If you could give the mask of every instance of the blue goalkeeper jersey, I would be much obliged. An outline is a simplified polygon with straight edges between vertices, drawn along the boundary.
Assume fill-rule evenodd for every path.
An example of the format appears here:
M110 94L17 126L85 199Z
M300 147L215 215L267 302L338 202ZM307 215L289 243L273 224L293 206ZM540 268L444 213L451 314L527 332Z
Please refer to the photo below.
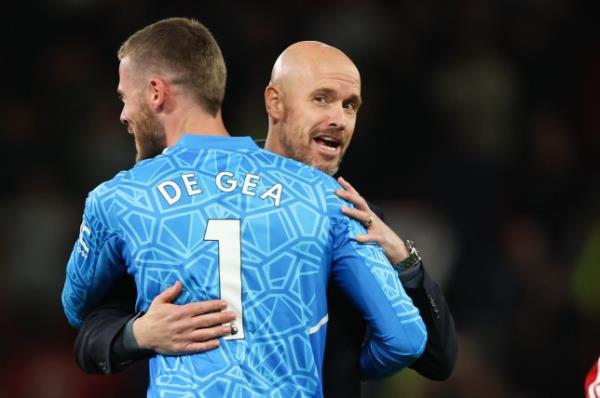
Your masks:
M334 179L314 168L260 149L250 138L184 135L177 144L155 158L140 162L94 189L87 198L79 236L68 263L62 301L69 323L78 328L87 313L105 294L113 282L124 273L131 274L137 285L136 310L146 310L154 297L178 280L184 285L178 304L222 298L237 315L235 323L239 333L222 339L219 348L199 354L176 356L155 355L150 361L148 397L322 397L321 372L328 319L326 289L330 277L344 289L366 320L369 332L358 361L363 375L368 378L385 376L406 366L422 353L427 338L423 321L379 246L358 244L353 237L365 232L364 227L341 213L340 207L351 205L334 195L339 186Z

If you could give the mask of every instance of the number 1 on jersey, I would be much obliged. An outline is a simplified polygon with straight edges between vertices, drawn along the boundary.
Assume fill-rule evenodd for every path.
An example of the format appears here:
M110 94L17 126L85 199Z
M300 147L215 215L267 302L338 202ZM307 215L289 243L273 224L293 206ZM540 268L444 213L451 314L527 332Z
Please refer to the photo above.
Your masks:
M228 340L239 339L244 339L244 325L242 307L241 282L241 240L240 219L209 219L206 230L204 240L218 242L218 258L221 299L227 302L229 310L235 311L236 316L235 325L238 330L237 334L223 337Z

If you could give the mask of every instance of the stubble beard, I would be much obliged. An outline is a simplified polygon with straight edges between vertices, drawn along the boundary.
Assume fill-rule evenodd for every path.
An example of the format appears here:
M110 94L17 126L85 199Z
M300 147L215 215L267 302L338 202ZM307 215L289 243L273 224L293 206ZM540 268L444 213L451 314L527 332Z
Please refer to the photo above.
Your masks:
M310 140L308 142L304 142L301 132L296 132L294 137L289 131L283 130L281 136L281 145L284 151L284 156L308 165L314 166L314 162L309 150Z
M341 164L342 157L343 155L338 158L337 162L331 163L333 162L327 162L321 166L317 165L314 166L316 167L325 173L331 176L333 176L338 172L340 164Z
M164 128L156 116L151 111L148 105L142 103L140 110L140 118L134 131L137 152L136 155L136 161L139 161L152 158L162 153L166 147L166 134Z
M284 156L314 167L331 176L337 173L344 153L335 162L329 161L322 161L313 157L311 153L312 135L309 134L306 142L303 133L300 129L293 130L283 128L281 136L281 145L285 153Z

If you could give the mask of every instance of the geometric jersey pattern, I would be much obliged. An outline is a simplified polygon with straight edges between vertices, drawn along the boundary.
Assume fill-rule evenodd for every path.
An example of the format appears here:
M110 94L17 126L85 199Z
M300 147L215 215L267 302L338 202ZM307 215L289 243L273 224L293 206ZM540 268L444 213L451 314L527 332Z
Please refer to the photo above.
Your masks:
M122 273L129 273L137 284L136 310L146 310L155 296L179 279L184 287L177 303L223 298L238 312L239 334L230 339L221 339L220 348L200 354L177 356L157 355L150 360L149 397L322 397L321 372L327 324L326 286L330 277L343 288L363 315L371 331L361 353L360 366L366 377L381 377L406 366L423 351L426 339L425 328L419 314L399 282L397 275L378 246L358 244L352 237L364 232L365 227L341 214L340 207L350 205L336 196L337 181L316 169L258 148L250 138L184 135L177 144L155 158L139 162L131 169L120 173L91 192L86 201L80 234L69 260L62 301L69 322L76 327Z

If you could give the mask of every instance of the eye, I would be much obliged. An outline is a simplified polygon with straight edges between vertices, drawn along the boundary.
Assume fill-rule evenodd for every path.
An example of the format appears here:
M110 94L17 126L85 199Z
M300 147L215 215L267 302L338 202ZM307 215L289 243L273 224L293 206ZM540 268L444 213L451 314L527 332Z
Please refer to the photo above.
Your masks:
M317 103L322 104L326 103L326 99L325 95L315 95L313 98L313 100Z
M344 109L353 112L355 112L357 108L357 105L355 103L351 102L347 103L346 103L343 105Z

